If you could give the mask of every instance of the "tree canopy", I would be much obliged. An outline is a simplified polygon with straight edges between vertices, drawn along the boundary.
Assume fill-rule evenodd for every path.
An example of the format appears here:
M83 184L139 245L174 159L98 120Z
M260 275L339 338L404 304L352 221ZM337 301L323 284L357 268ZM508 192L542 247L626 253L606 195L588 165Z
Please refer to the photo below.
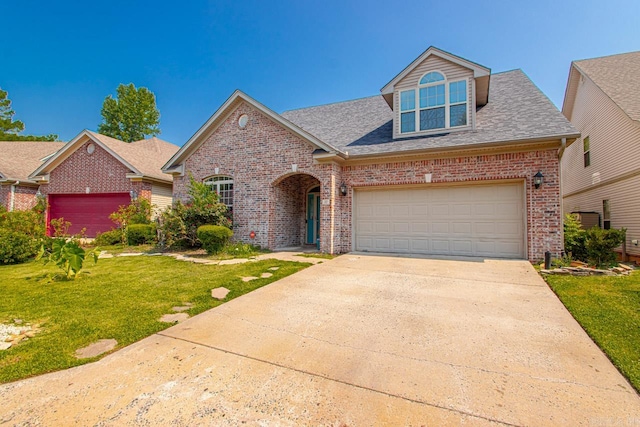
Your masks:
M98 127L99 133L128 142L145 139L146 137L160 135L159 122L160 114L156 106L155 94L144 87L136 88L133 83L126 85L120 84L117 89L117 99L110 95L105 98L101 113L103 120Z
M0 140L5 141L53 141L58 139L58 135L50 134L45 136L25 135L18 135L26 128L23 122L18 120L14 121L12 117L16 114L11 108L11 101L8 97L8 92L3 90L0 87Z

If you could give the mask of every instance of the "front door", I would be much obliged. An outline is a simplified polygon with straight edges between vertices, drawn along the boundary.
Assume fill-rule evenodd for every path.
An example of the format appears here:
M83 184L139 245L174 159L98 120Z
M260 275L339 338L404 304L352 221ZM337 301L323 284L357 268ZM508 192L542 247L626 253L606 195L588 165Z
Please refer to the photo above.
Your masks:
M319 237L319 228L320 224L319 220L320 216L320 196L319 192L309 192L307 198L306 231L306 244L316 244Z

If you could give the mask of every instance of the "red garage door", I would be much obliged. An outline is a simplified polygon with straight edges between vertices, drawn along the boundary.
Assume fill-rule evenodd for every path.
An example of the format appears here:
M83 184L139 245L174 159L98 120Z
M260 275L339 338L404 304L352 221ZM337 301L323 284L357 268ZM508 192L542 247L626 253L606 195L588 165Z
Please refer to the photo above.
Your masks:
M54 194L49 196L49 204L50 208L49 215L50 219L64 218L65 221L71 222L70 234L74 234L79 233L82 228L86 228L86 237L95 237L96 233L107 231L116 226L114 222L109 219L109 215L118 210L119 206L130 204L130 197L129 193L105 193L103 194Z

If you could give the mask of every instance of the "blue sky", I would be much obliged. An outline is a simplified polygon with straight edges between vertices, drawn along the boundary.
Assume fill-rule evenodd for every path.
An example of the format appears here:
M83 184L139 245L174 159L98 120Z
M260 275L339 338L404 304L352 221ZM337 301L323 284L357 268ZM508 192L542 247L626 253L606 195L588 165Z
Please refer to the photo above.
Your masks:
M0 2L3 19L3 41L0 45L0 88L7 90L18 120L24 121L29 134L57 133L61 140L69 140L84 129L97 130L103 101L121 83L132 83L154 91L161 116L161 138L182 146L235 89L240 89L277 112L373 95L424 50L432 45L491 68L493 73L519 68L561 109L570 62L574 60L640 50L639 0L533 1L365 1L207 1L203 0L163 1L47 1L23 0Z

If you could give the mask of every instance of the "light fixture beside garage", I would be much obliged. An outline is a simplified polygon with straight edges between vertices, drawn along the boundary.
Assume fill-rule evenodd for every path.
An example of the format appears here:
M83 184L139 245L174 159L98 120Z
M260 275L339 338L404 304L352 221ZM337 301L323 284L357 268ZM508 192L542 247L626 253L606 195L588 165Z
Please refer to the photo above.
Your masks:
M540 170L533 176L533 182L536 189L538 189L542 184L544 180L544 177Z
M347 194L347 187L345 183L344 182L340 185L339 189L340 193L342 196L346 196Z
M132 190L129 192L131 200L133 201L137 200L138 196L138 193L134 190Z

